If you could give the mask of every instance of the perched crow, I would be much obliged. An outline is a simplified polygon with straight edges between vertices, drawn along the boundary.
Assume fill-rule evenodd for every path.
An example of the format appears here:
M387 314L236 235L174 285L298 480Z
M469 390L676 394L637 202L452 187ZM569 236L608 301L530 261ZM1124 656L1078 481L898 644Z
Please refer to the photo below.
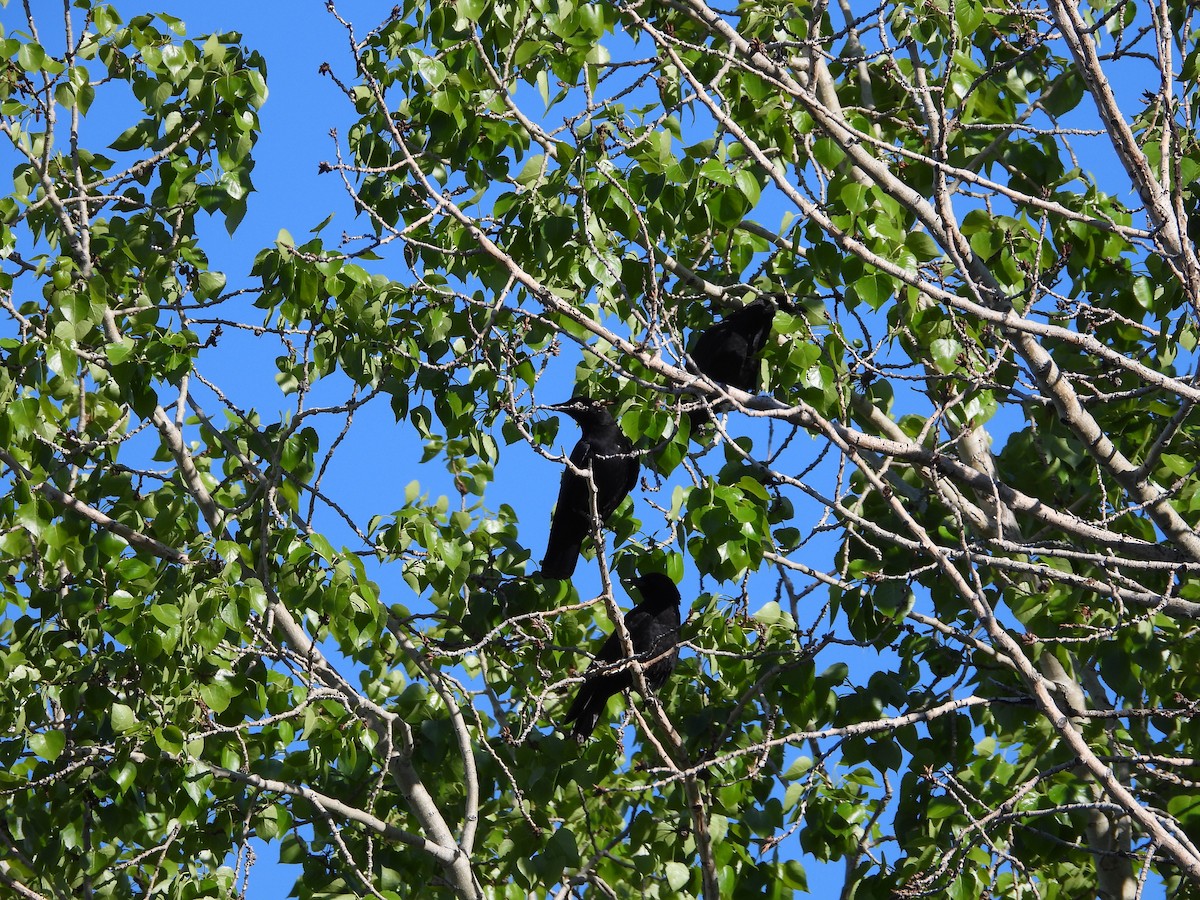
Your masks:
M757 390L759 380L759 362L758 357L769 336L777 305L774 299L768 296L762 296L730 314L701 333L689 353L696 369L713 380L750 392ZM699 411L692 421L703 422L708 420L707 412Z
M581 427L582 436L570 455L570 462L579 470L591 469L596 491L596 508L602 523L606 522L636 484L639 470L639 462L631 444L601 401L576 395L566 402L548 407L571 416ZM557 505L553 514L547 549L541 565L541 574L547 578L566 579L573 575L584 538L592 531L591 489L586 478L567 467L562 476Z
M636 658L644 664L644 677L648 688L656 693L667 680L677 663L681 597L674 583L664 574L649 573L633 581L643 599L625 615L624 620ZM585 674L585 679L562 722L563 727L574 721L573 735L578 742L584 743L594 730L611 696L636 685L630 663L619 664L627 659L619 634L614 631L605 641Z

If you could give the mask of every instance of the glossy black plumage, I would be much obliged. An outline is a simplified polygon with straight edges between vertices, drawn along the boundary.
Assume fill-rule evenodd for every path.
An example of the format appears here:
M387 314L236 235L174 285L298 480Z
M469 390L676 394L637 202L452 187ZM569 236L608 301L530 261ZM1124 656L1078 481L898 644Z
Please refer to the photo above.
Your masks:
M754 301L731 313L701 333L690 352L691 358L697 369L711 379L753 393L759 384L759 354L768 340L776 310L776 302L770 297L760 297Z
M583 434L569 457L573 466L580 470L591 469L596 488L596 508L602 523L606 522L637 483L639 462L631 444L603 403L590 398L577 396L564 403L549 407L569 416L579 424ZM568 579L574 572L584 539L592 530L590 487L586 478L568 468L563 471L557 503L553 514L547 549L541 565L541 574L547 578Z
M650 573L633 581L643 599L623 617L636 658L645 664L644 677L648 688L657 693L677 665L681 597L674 583L664 574ZM604 712L610 697L635 685L632 669L628 664L617 667L612 664L628 659L619 636L615 631L605 641L585 674L585 679L562 721L563 727L574 722L573 735L581 744L591 735Z

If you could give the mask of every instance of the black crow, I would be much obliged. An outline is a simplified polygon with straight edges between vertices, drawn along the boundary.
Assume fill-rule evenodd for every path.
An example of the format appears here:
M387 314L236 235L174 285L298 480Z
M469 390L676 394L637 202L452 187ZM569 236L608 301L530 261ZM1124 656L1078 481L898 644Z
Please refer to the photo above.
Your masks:
M602 402L583 396L575 396L566 402L548 407L571 416L579 425L583 434L569 456L571 464L579 470L591 470L596 492L596 507L601 523L605 523L637 483L639 462L631 443ZM587 478L568 467L563 473L556 507L553 514L548 544L541 566L541 573L545 578L567 579L574 573L584 538L592 532L591 491Z
M758 356L769 338L777 304L771 296L763 296L731 313L701 333L694 343L689 355L697 370L711 379L752 393L758 388L760 367ZM709 420L706 411L698 411L693 420L696 424Z
M674 583L664 574L649 573L633 581L643 599L625 615L624 621L636 659L643 663L646 686L656 693L667 680L677 664L681 597ZM593 732L611 696L635 686L632 669L625 652L619 635L614 631L605 641L585 674L585 679L561 723L563 727L574 722L573 735L579 743L584 743Z

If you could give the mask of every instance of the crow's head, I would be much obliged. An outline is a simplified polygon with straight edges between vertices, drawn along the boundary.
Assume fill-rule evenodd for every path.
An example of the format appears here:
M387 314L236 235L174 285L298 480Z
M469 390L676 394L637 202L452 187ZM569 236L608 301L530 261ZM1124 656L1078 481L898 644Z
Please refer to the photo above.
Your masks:
M652 572L644 574L636 578L631 582L633 586L637 587L644 601L665 607L672 603L676 606L680 605L681 599L678 589L673 581L666 575Z
M613 421L606 402L582 395L576 395L566 401L545 408L566 414L574 420L582 427L586 428L590 425L599 425Z

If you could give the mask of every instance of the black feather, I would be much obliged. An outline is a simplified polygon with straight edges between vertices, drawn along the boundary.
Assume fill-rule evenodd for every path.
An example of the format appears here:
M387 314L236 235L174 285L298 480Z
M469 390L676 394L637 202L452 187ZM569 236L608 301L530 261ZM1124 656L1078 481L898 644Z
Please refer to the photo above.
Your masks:
M570 454L571 464L579 470L591 470L596 489L596 507L601 523L605 523L636 484L640 465L631 443L603 404L591 398L577 396L564 403L548 407L567 414L580 425L583 435ZM557 503L552 518L548 543L541 567L541 573L545 578L567 579L574 572L584 539L592 531L591 492L587 479L568 468L563 471Z
M665 575L650 572L634 581L642 596L642 602L633 607L623 618L636 658L645 665L643 674L649 691L658 692L677 665L681 597L674 583ZM615 631L604 642L585 674L585 679L562 721L563 727L574 722L573 735L581 744L591 736L611 696L635 686L631 665L617 665L627 658L619 636Z
M689 355L696 369L713 380L752 393L758 389L760 366L758 356L768 340L777 306L773 298L765 295L731 313L701 333L694 343ZM708 420L708 411L700 410L693 415L693 424L700 424Z

